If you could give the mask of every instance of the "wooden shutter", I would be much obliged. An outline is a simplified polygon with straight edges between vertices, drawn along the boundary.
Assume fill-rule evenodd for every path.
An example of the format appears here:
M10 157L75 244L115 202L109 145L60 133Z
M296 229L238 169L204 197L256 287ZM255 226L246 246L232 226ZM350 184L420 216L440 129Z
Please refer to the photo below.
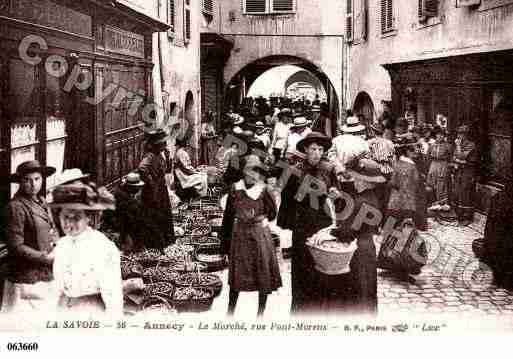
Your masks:
M354 31L353 26L353 0L346 0L346 28L345 26L346 34L346 41L348 42L352 42L353 40Z
M272 12L293 12L294 10L294 0L271 0L272 2Z
M267 0L245 0L245 13L251 14L252 13L265 13L266 11L266 4Z
M173 0L168 0L168 24L171 26L169 30L168 31L172 33L173 31L174 33L175 23L175 1Z
M191 37L191 15L190 4L190 0L185 0L184 5L184 42L187 43L190 41Z
M439 1L437 0L418 0L419 3L418 8L418 16L420 21L425 21L429 18L438 16L438 11Z
M214 0L202 0L202 12L208 15L214 15Z
M391 0L381 0L381 9L380 7L381 13L380 12L381 22L381 32L384 33L393 30L394 23L393 22L393 1Z

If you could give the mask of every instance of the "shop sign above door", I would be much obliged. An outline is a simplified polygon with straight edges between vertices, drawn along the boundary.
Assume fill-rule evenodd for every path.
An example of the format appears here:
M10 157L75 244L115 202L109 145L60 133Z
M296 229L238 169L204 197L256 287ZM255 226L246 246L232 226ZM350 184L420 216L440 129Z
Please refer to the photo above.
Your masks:
M4 16L24 21L35 24L53 28L79 35L92 37L92 21L90 16L58 4L48 0L0 0L0 16Z
M144 36L117 28L109 26L105 26L104 38L105 44L105 50L121 54L140 58L144 58Z

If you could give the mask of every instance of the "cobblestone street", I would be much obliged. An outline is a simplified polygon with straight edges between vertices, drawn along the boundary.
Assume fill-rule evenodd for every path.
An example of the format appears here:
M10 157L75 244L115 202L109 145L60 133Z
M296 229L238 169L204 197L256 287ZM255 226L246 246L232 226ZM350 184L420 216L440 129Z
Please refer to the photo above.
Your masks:
M378 269L378 304L379 316L407 315L412 318L433 315L438 317L445 314L460 317L486 317L491 319L493 315L513 314L513 293L493 286L490 274L479 270L479 263L472 251L471 245L473 240L482 236L477 230L470 227L459 227L444 225L430 219L429 231L421 233L428 242L431 248L429 261L415 281L407 281L396 277L387 272ZM283 287L269 297L266 318L285 318L289 315L290 301L290 260L283 260L280 253L279 259L282 270ZM241 293L235 317L254 317L257 306L257 293ZM219 315L226 311L228 299L227 270L220 273L226 285L220 297L215 301L212 314ZM290 232L281 232L282 246L288 246L290 239ZM375 241L379 250L380 237Z

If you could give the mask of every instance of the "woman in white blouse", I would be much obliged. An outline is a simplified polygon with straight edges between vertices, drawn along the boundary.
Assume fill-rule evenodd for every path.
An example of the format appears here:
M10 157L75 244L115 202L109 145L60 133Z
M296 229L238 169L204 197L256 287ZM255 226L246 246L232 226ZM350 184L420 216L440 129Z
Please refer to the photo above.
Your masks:
M60 239L55 249L55 258L53 266L57 295L58 309L73 313L91 315L105 314L116 317L123 314L123 301L122 282L120 266L120 253L116 246L102 233L90 227L91 218L100 214L103 209L114 209L114 197L104 188L97 189L93 186L82 184L58 186L54 189L52 207L60 209L59 218L65 236Z

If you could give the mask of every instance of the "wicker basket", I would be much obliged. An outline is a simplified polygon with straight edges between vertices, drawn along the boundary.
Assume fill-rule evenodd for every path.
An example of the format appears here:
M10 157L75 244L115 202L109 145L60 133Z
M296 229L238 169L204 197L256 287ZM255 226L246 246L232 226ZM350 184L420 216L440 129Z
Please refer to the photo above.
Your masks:
M221 255L220 243L215 243L208 244L199 246L196 252L196 258L199 262L204 264L207 266L206 271L209 272L214 272L222 270L227 267L227 262L224 256ZM220 255L221 257L218 261L203 260L201 259L203 255Z
M167 282L153 282L155 283L147 284L144 290L144 297L146 298L157 295L166 298L173 298L175 287L171 284Z
M198 279L198 273L186 273L179 276L176 280L176 287L180 288L189 287L204 289L210 289L214 292L214 297L218 296L221 293L223 285L220 277L214 274L200 274ZM199 280L206 280L206 283L199 283Z
M157 265L154 267L146 268L143 273L143 279L145 283L166 282L174 284L177 278L179 277L180 273L171 270L171 267Z
M327 249L322 246L315 246L307 242L307 246L314 260L316 269L322 273L332 275L342 274L350 272L349 264L357 248L356 241L353 241L349 246L342 246L336 250ZM326 241L329 242L336 242L334 241Z
M153 295L144 299L139 309L144 312L152 311L156 311L168 313L177 313L176 309L170 304L170 300L158 295Z
M178 312L192 312L196 313L203 312L210 310L214 299L214 293L211 289L203 288L192 288L192 290L199 291L205 293L206 298L198 298L178 299L174 296L170 303ZM175 295L181 291L179 290L191 290L191 288L180 288L175 291Z
M120 266L121 264L121 271L122 279L124 280L134 278L138 278L142 277L144 267L139 263L135 261L131 260L126 257L122 256Z
M147 249L143 251L135 254L131 256L131 259L139 263L144 267L149 267L157 265L162 258L162 254L159 250L155 249Z

